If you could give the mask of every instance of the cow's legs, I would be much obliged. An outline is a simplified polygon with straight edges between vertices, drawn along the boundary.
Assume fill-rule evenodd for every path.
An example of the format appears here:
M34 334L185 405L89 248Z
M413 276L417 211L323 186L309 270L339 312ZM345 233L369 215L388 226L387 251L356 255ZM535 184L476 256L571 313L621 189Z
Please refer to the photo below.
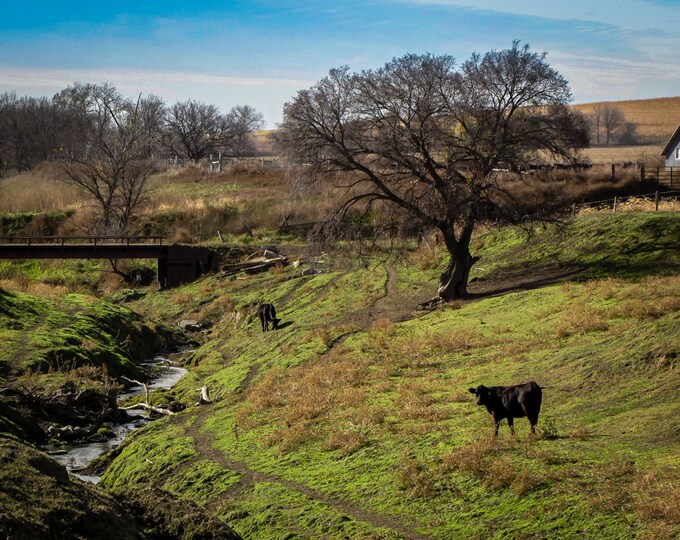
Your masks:
M536 423L537 425L538 418L529 416L528 418L530 422L531 428L531 432L535 434L536 433L535 429Z
M537 424L538 420L538 415L531 414L529 410L528 411L529 407L527 407L525 403L521 403L522 408L526 415L528 420L529 420L531 427L531 432L535 434L535 425Z
M508 422L511 432L512 435L515 436L514 423L514 422L513 418L508 418Z

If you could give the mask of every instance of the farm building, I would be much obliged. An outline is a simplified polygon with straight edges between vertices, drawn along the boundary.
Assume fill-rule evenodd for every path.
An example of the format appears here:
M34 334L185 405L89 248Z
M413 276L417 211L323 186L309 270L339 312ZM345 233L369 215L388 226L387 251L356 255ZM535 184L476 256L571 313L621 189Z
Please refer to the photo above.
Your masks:
M669 140L662 152L666 161L665 163L666 167L671 167L680 166L680 125L679 125Z

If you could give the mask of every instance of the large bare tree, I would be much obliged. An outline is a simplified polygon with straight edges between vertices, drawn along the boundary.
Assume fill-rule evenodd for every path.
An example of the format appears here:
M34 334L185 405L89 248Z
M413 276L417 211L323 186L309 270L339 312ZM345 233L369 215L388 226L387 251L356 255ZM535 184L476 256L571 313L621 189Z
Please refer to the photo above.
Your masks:
M12 91L0 95L0 172L7 167L18 172L29 169L41 162L52 158L64 139L78 131L76 120L72 115L58 107L48 99L24 96L18 98Z
M289 159L308 166L318 179L326 173L347 172L347 195L337 213L341 214L351 207L383 201L396 206L421 223L440 231L450 259L439 281L436 301L466 297L469 272L475 260L469 249L474 226L491 214L496 221L516 222L540 214L541 208L529 208L506 187L510 176L498 169L520 171L549 160L576 161L577 149L588 143L584 119L566 106L572 97L566 80L547 63L545 56L515 42L511 48L473 56L458 68L451 56L409 55L391 61L381 68L352 74L348 68L334 69L313 87L300 91L292 102L286 104L278 142Z
M96 218L91 228L96 234L124 234L146 200L148 179L155 170L155 164L151 154L160 142L163 104L157 96L139 97L136 102L126 99L110 84L81 84L77 83L55 96L55 102L81 116L85 131L83 139L64 149L63 167L70 180L90 196L94 204Z

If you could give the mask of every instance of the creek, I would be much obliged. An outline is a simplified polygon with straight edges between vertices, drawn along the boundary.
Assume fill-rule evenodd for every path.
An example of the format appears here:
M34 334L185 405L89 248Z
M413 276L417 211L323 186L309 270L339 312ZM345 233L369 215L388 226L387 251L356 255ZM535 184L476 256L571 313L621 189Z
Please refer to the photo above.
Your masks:
M112 431L114 436L104 441L78 444L70 444L56 451L48 452L52 458L67 468L68 471L81 479L95 484L99 482L100 476L82 474L78 472L84 468L94 459L116 447L133 431L141 427L150 421L148 412L141 408L135 410L135 419L123 424L112 425ZM148 385L149 391L172 388L188 371L180 366L171 364L167 358L159 356L141 365L152 367L157 374ZM135 386L126 391L119 394L118 399L119 404L125 400L145 392L144 388L140 386Z

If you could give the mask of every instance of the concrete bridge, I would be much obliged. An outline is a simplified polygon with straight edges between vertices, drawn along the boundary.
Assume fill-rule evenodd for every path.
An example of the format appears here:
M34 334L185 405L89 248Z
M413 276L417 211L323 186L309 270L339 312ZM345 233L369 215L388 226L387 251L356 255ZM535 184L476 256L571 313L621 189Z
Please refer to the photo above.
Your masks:
M0 259L158 259L158 280L162 289L174 287L195 280L204 272L210 270L214 259L212 251L207 248L163 243L164 238L159 236L42 236L30 237L0 237Z

